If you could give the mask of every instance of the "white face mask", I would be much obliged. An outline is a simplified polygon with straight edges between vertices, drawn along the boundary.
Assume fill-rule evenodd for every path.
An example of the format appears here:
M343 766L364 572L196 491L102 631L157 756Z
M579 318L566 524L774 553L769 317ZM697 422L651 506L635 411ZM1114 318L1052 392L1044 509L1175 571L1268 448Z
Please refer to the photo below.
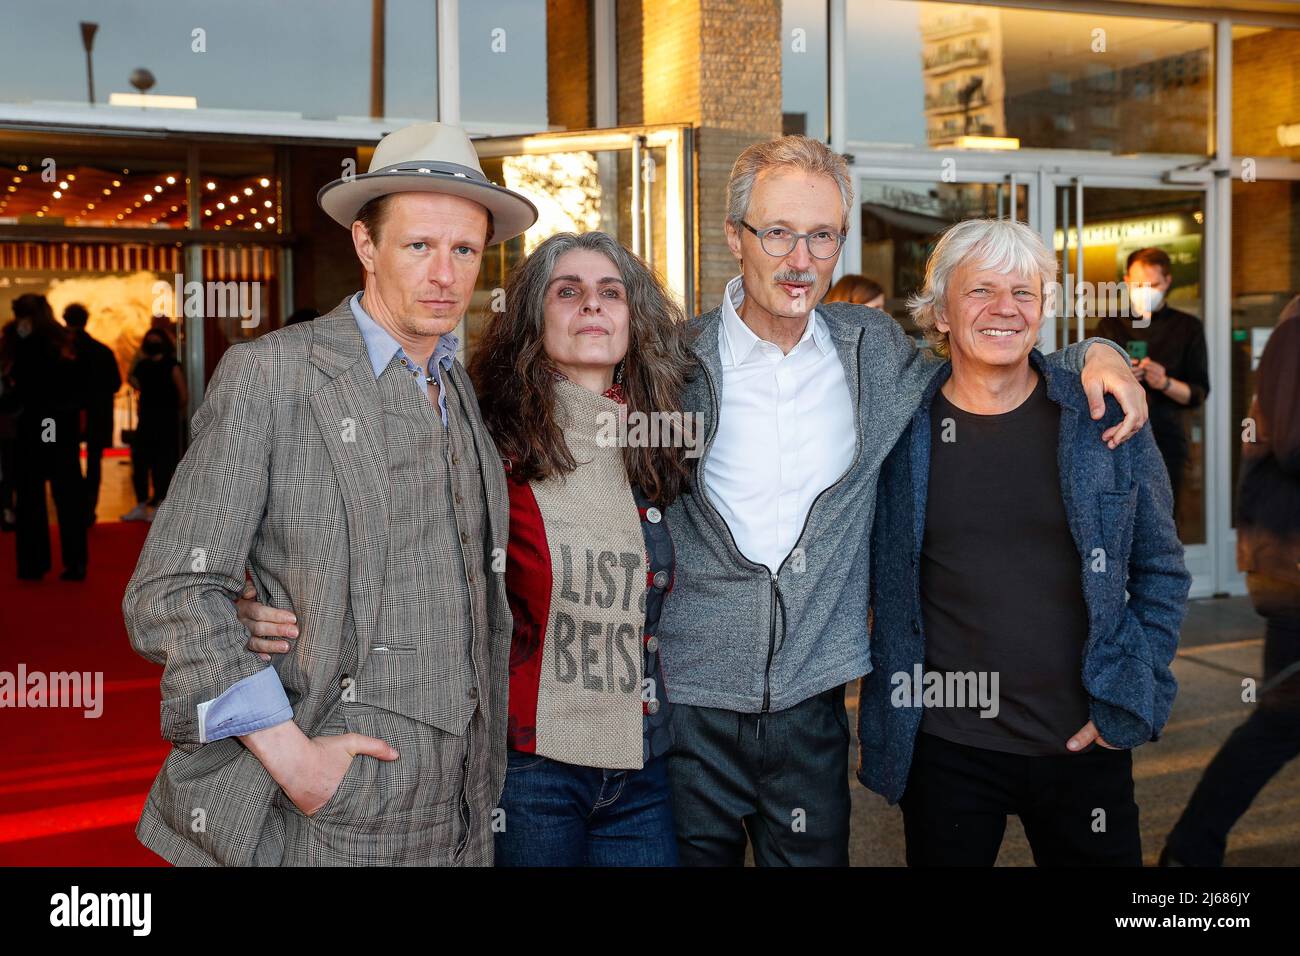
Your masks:
M1156 287L1150 286L1130 286L1129 293L1131 312L1143 315L1150 315L1159 310L1164 300L1164 291Z

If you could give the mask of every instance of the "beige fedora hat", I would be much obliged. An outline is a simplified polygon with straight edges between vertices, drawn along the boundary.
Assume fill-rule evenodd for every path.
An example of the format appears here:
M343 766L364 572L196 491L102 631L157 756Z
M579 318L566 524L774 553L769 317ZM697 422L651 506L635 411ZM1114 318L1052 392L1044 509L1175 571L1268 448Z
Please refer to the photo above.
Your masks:
M536 221L538 213L532 202L520 194L490 182L482 171L477 154L467 134L459 127L438 123L424 123L399 129L384 137L376 147L368 171L364 174L341 178L326 185L318 193L318 204L332 218L349 229L365 202L384 195L403 192L435 192L461 196L481 204L491 212L493 227L488 244L492 245L520 235Z

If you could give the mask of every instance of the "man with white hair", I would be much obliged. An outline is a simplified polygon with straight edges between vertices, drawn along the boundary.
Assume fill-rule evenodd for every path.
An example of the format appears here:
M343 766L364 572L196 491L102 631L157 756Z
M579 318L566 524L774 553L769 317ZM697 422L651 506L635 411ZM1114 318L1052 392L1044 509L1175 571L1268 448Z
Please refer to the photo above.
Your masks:
M688 865L740 865L748 836L757 864L848 864L848 725L842 686L871 668L866 628L871 525L880 466L916 408L934 367L888 314L840 302L818 305L829 286L852 208L852 187L845 160L814 139L790 136L748 147L738 158L729 181L726 235L742 273L728 284L722 305L691 322L701 372L684 394L684 407L705 417L703 451L688 491L669 510L677 554L676 579L658 634L674 709L675 748L669 763L681 861ZM1095 418L1104 413L1103 392L1113 393L1130 415L1103 433L1097 447L1123 442L1145 423L1145 402L1123 352L1090 339L1046 360L1083 382Z
M903 808L908 865L993 865L1009 814L1019 815L1038 865L1142 865L1130 749L1160 736L1177 688L1171 670L1190 582L1170 511L1171 486L1148 423L1131 443L1109 452L1098 438L1120 417L1114 404L1095 422L1081 381L1035 349L1047 298L1054 286L1057 261L1035 232L1022 224L1003 220L970 220L948 229L929 259L924 287L908 304L946 362L927 371L928 383L903 436L882 466L872 540L872 670L861 682L859 780Z

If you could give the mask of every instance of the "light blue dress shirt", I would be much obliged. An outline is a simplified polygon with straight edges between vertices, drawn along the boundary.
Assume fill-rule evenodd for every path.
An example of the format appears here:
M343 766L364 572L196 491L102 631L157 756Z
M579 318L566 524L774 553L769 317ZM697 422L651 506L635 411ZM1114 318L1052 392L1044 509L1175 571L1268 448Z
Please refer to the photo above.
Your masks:
M358 292L350 301L350 306L366 345L376 379L382 374L395 354L409 374L423 382L425 372L409 360L401 346L391 334L371 318L361 305L362 293ZM439 408L444 427L448 425L448 418L443 373L449 370L454 362L459 342L455 334L449 333L441 336L428 364L427 373L439 387Z
M256 674L238 681L216 698L199 704L197 708L201 742L206 743L271 727L292 719L292 708L275 669L268 667ZM411 363L397 340L372 318L361 305L362 293L358 292L349 303L365 344L376 380L385 371L395 355L412 376L424 386L425 371ZM443 375L454 363L459 339L453 334L443 334L428 363L427 372L439 386L439 409L444 427L449 424Z

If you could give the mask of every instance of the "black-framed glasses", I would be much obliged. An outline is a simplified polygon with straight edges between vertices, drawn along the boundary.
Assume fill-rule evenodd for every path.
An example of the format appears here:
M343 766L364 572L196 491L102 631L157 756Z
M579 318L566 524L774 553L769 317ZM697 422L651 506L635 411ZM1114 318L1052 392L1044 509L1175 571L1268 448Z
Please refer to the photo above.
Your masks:
M783 226L774 226L761 229L757 229L742 219L740 224L758 238L763 249L769 255L775 257L785 257L793 251L800 240L805 240L810 254L817 259L829 259L835 256L846 239L846 234L829 230L822 230L812 233L797 233Z

